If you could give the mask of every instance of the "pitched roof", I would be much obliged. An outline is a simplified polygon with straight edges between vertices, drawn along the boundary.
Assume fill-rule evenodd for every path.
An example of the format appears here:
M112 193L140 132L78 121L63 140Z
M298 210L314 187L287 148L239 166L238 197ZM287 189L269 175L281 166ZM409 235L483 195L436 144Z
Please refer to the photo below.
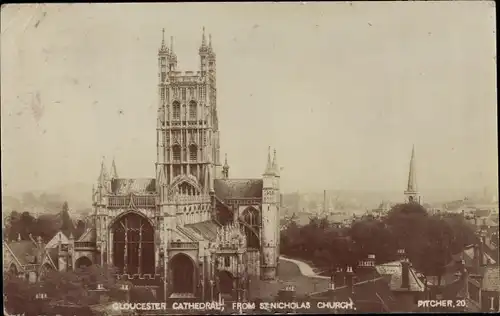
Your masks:
M220 226L213 221L203 221L205 222L201 222L192 224L188 224L184 225L184 229L189 231L194 232L202 237L203 239L213 241L211 240L215 240L217 233L217 228Z
M378 265L376 265L377 272L382 275L389 277L390 275L390 281L389 285L392 291L412 291L421 292L425 290L425 286L422 281L418 278L417 273L413 268L409 267L409 288L402 288L402 273L403 269L401 261L396 261Z
M263 180L261 179L214 179L214 187L215 193L219 198L223 200L233 198L262 198Z
M138 194L151 194L156 192L156 180L153 178L143 178L131 179L120 178L111 180L111 189L113 194L123 195L131 193Z
M15 241L7 243L6 244L21 265L31 264L35 262L37 247L36 243L35 243L30 240L22 240L20 241Z
M77 241L80 242L95 242L96 240L96 232L95 228L87 228L87 229Z
M58 246L59 239L61 242L61 244L69 244L69 238L61 231L59 231L46 245L45 247L48 248L53 248Z
M482 282L482 290L487 291L493 291L500 292L500 267L498 266L490 266L486 267L484 276Z

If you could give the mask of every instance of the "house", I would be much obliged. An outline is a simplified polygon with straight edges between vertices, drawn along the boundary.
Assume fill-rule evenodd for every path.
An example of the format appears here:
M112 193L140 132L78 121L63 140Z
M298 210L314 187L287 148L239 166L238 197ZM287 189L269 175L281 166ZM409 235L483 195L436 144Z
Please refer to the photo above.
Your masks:
M21 240L20 235L17 241L3 242L4 250L4 272L10 272L26 279L33 283L37 282L40 276L49 269L55 269L56 265L39 236L36 242L30 234L29 240Z
M354 273L352 267L348 267L344 273L340 268L332 277L328 289L308 295L311 300L324 301L352 301L357 313L369 313L380 312L384 313L393 312L406 312L415 311L418 300L423 298L425 294L425 287L416 270L411 267L411 264L404 255L404 251L400 249L401 260L377 265L375 263L375 255L369 255L367 259L359 262Z

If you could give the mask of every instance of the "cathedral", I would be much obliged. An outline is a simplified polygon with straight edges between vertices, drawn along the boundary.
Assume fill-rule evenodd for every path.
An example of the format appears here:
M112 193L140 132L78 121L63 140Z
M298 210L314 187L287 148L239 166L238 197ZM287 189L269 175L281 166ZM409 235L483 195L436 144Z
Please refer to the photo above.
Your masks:
M209 300L222 295L238 299L246 299L250 278L255 277L265 280L276 279L279 251L280 171L275 151L269 150L263 177L252 179L230 178L227 157L221 162L216 80L216 56L210 35L207 42L204 29L199 50L200 70L180 72L177 68L177 57L173 47L173 38L167 48L164 34L158 53L158 104L156 129L157 141L156 178L124 178L119 175L114 159L109 169L103 161L97 182L92 191L93 227L70 245L72 255L64 258L61 266L74 267L93 264L112 265L118 269L120 278L126 278L134 283L147 285L163 298L187 298Z

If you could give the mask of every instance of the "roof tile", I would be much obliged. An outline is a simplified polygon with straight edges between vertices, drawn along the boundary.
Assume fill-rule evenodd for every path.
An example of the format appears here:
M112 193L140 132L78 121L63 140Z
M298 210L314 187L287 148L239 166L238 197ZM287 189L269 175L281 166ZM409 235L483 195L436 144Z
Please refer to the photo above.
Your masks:
M262 198L263 180L261 179L215 179L214 182L214 187L215 193L219 198L223 200L233 198Z

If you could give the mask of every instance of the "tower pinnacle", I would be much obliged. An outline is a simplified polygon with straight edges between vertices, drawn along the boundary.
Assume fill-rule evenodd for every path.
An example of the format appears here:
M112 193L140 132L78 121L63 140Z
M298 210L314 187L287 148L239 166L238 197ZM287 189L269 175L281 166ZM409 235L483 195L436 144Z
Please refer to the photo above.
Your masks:
M276 149L274 149L274 153L272 167L274 171L276 176L279 176L280 172L280 169L278 164L277 157Z
M205 47L206 45L205 29L205 27L203 27L202 34L202 47Z
M225 179L226 177L226 180L229 176L229 167L227 159L227 152L225 155L225 162L223 168L223 175Z
M112 161L111 172L111 177L114 179L118 178L117 168L116 167L115 160L114 157Z
M174 39L172 35L170 38L170 51L173 55L174 53Z
M265 175L272 175L274 174L273 165L271 159L271 148L269 145L268 150L268 156L266 168L264 174Z

